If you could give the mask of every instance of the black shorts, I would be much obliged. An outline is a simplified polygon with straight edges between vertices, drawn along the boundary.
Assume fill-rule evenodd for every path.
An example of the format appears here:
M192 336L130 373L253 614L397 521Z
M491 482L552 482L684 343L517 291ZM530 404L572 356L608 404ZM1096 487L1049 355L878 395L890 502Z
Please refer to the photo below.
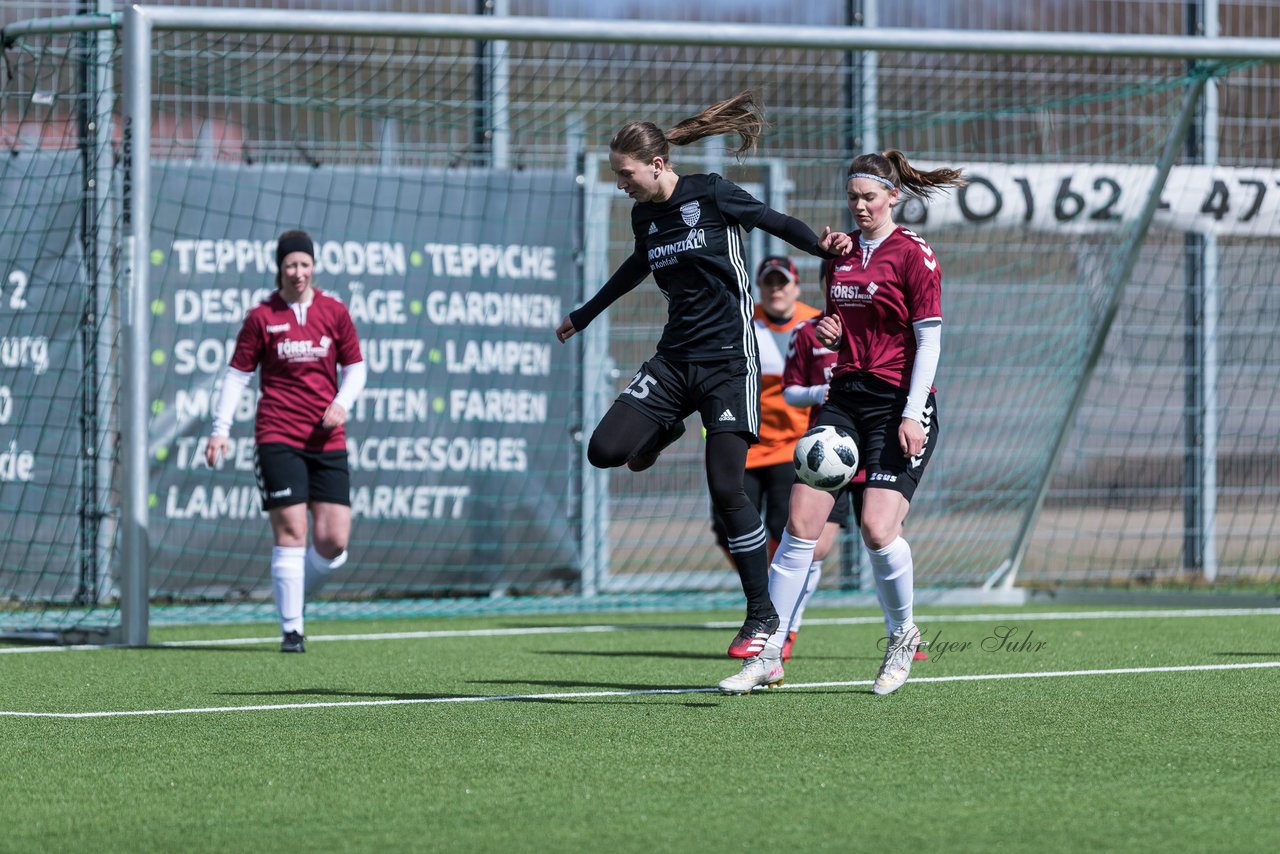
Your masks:
M658 354L644 363L617 400L639 411L666 428L682 421L693 412L699 412L707 433L732 432L747 434L751 443L757 442L760 420L760 375L758 361L743 357L711 362L674 363Z
M849 485L837 493L836 500L826 522L838 524L842 528L849 527L851 509L854 513L852 521L855 528L860 524L861 498L865 484L858 483Z
M347 450L309 451L281 443L266 443L256 447L255 471L264 509L268 510L305 502L323 502L350 506L350 481Z
M897 491L909 500L913 497L924 470L937 444L940 430L935 395L930 393L924 407L925 446L920 455L908 459L901 449L897 436L908 392L868 374L858 373L837 378L831 383L829 397L818 418L818 424L839 426L853 435L858 446L861 464L866 471L866 488L881 488Z

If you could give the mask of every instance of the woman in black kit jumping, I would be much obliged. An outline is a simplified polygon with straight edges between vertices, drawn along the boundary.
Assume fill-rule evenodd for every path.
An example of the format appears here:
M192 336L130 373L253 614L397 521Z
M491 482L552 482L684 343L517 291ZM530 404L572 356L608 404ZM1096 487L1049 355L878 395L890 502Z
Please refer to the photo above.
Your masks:
M712 504L728 534L729 548L747 598L746 621L727 650L732 658L756 657L779 622L768 593L768 535L743 487L747 450L758 438L760 411L760 367L752 316L754 306L741 229L759 228L810 254L833 258L851 250L851 237L825 229L821 238L800 221L776 211L717 174L677 175L670 161L670 148L732 131L742 137L738 156L752 149L766 125L752 93L748 91L716 104L664 131L650 121L634 121L621 128L610 141L610 164L619 188L635 201L631 216L636 247L595 296L563 319L556 332L561 343L583 330L613 302L639 285L650 272L668 302L668 318L654 356L644 363L592 433L587 459L599 469L626 465L637 473L652 466L663 449L684 434L684 418L699 411L707 435L705 467Z

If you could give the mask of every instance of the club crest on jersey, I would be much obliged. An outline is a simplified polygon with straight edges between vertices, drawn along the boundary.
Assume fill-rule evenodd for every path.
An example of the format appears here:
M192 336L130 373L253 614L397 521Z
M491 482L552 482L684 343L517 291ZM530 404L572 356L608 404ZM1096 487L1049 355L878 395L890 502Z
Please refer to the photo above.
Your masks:
M701 213L700 208L700 203L696 200L682 205L680 209L681 216L685 224L690 227L694 226L699 222Z

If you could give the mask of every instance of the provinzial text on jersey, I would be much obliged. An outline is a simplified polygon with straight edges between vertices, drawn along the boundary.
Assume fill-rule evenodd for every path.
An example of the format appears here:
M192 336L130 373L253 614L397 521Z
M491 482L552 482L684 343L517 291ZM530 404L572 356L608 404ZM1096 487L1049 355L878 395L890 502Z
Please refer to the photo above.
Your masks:
M651 269L655 270L668 266L677 262L679 253L704 248L707 243L704 229L691 229L688 234L683 240L651 247L648 251L648 259Z

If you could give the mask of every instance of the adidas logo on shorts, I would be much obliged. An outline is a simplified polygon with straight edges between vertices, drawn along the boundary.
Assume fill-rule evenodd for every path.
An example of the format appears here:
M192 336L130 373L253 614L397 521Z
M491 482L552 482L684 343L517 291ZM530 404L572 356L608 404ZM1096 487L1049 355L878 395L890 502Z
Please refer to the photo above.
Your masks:
M727 409L719 416L718 421L722 422L731 421L737 421L731 410Z

